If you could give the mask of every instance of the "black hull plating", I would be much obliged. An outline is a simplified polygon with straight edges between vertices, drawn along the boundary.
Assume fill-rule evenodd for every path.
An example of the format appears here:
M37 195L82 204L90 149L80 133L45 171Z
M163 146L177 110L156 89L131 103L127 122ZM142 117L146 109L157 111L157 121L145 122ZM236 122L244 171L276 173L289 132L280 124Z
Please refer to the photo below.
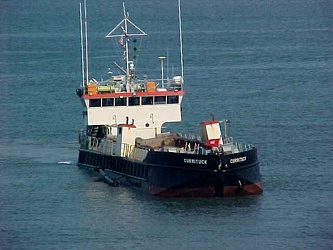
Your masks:
M99 174L104 173L107 181L113 184L119 184L136 188L153 195L175 197L215 197L259 194L262 192L261 179L259 164L257 157L257 152L255 148L245 152L229 155L201 155L178 153L171 153L154 151L150 151L143 162L115 156L101 154L95 151L81 150L79 152L78 166L88 170L95 171Z

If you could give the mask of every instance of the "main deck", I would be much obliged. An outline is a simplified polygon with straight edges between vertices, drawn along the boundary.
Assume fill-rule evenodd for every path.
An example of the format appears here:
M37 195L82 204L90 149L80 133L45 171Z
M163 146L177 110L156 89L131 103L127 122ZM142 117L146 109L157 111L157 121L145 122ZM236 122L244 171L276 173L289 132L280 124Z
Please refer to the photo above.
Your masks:
M117 148L121 148L120 153L121 151L120 157L126 157L142 161L149 151L154 151L198 155L221 154L227 155L232 154L245 152L254 148L253 144L234 142L232 137L225 138L221 138L222 144L216 148L207 148L199 136L195 136L167 133L161 134L154 138L145 139L137 138L135 140L135 145L131 145L127 143L118 143L115 136L103 139L84 135L84 131L80 131L79 136L80 140L81 149L95 151L107 155L117 155Z

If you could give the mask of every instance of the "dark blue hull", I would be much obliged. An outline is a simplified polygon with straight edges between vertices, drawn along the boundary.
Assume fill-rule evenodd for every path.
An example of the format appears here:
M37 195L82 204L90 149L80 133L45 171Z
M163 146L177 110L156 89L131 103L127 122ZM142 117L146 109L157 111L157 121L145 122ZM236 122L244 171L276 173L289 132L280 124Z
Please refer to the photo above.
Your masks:
M95 151L81 149L79 153L78 166L103 175L108 182L132 187L153 195L175 197L215 197L246 195L253 195L262 193L261 177L258 159L257 158L257 150L254 148L248 151L240 153L227 155L204 155L150 151L143 161L136 161L132 159L102 154Z

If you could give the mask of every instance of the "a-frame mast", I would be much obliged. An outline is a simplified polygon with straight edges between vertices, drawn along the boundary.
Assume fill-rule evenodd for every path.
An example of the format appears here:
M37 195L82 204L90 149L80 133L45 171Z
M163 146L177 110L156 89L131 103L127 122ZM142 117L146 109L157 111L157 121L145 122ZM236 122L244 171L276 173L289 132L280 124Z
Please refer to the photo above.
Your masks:
M128 37L137 36L146 36L147 34L141 29L131 21L128 19L129 15L126 11L125 4L123 1L123 11L124 19L120 22L118 24L112 31L111 30L107 36L106 34L106 38L119 38L120 40L121 45L123 45L123 47L125 55L125 64L126 70L121 70L126 72L127 83L128 82L132 79L130 69L131 66L129 60ZM130 25L135 28L136 31L139 31L136 33L130 33L128 27L129 29L129 25ZM116 32L120 29L123 31L120 34ZM115 65L117 66L116 62Z

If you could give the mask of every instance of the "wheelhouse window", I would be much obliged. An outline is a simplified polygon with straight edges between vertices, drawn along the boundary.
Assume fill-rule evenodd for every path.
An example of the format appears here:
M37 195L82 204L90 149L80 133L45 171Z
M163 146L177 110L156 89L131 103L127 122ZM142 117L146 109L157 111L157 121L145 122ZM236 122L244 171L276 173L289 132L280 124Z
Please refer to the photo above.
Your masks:
M129 97L128 103L129 101L129 106L141 105L140 104L140 97Z
M175 104L179 103L179 96L167 96L167 103L170 104Z
M114 98L103 98L102 101L102 106L114 106Z
M154 99L154 103L157 104L166 104L166 96L155 96Z
M101 99L89 99L89 107L101 107Z
M126 106L127 104L127 98L115 98L115 106Z
M152 105L153 103L153 97L142 97L142 105Z

